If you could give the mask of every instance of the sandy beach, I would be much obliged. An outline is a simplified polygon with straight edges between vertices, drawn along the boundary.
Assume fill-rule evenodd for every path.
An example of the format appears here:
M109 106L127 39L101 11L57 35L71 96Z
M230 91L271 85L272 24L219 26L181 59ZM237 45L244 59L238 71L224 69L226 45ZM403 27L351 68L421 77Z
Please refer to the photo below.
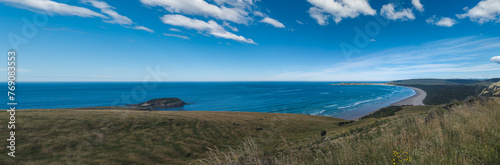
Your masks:
M423 101L426 97L426 92L420 89L412 87L406 87L413 89L416 93L415 95L402 100L392 104L390 105L396 106L411 105L413 106L424 105L423 102Z

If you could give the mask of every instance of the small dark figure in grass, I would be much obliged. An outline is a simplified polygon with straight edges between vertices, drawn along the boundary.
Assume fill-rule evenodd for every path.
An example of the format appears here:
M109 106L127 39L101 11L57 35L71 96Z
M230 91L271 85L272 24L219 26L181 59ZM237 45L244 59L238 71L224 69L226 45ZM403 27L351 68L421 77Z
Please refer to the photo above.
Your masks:
M325 136L326 134L326 130L322 130L324 131L321 131L321 136Z

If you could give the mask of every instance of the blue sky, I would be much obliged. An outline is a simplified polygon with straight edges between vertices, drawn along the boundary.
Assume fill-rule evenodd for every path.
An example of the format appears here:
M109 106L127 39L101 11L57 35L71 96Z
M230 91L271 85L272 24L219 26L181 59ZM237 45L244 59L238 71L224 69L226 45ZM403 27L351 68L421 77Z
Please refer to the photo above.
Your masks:
M465 1L443 0L383 0L379 1L355 0L346 1L334 0L136 0L120 1L116 0L0 0L0 22L0 49L5 51L15 48L18 53L18 81L149 81L153 77L160 81L384 81L414 78L487 78L500 77L500 0L471 0ZM6 67L0 71L6 75ZM6 63L6 57L0 61Z

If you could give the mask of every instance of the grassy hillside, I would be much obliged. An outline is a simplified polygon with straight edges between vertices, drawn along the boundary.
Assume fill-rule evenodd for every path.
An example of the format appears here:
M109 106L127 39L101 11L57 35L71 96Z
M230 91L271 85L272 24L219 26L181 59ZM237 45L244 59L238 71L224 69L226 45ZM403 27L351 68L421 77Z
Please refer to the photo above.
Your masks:
M319 139L307 145L285 145L283 149L277 152L268 152L255 143L252 139L248 139L241 147L228 152L223 152L215 150L210 152L210 158L201 162L205 164L316 164L498 164L500 160L500 107L500 98L492 101L476 101L471 103L459 104L448 110L437 108L429 112L405 116L391 117L375 121L371 124L353 130L342 132ZM403 113L404 110L396 113Z
M223 151L227 151L231 147L236 147L242 143L245 138L252 138L264 147L274 148L285 139L289 141L298 143L305 142L310 138L319 137L322 130L330 128L339 128L338 123L346 120L322 116L286 114L248 113L228 112L160 112L156 111L148 112L141 111L107 110L24 110L16 112L16 158L7 157L7 140L1 140L0 157L0 164L158 164L182 164L206 157L207 148L216 146ZM8 113L0 113L0 123L6 123L9 118ZM0 133L8 135L7 127L0 127Z
M16 138L17 156L13 159L4 154L0 155L0 164L155 164L159 163L178 164L192 163L207 157L208 148L216 149L227 152L231 148L236 148L249 138L258 144L266 152L273 153L283 149L284 139L290 144L308 144L321 138L321 131L326 130L326 136L335 136L341 132L350 132L371 124L377 120L373 118L352 123L345 120L322 116L285 114L226 112L152 111L153 112L117 110L23 110L16 113ZM419 107L406 107L395 114L399 116L422 114L428 111L433 106L421 106ZM0 113L0 122L7 123L8 118L7 113ZM0 132L8 133L6 127L0 127ZM7 148L1 147L0 152L7 153ZM7 146L7 141L3 140L0 145Z

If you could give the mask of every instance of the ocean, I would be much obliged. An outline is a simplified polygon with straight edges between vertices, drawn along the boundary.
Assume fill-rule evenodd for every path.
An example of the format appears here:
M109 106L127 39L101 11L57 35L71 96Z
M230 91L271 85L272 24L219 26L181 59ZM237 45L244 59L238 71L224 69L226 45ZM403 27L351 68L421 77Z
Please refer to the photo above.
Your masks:
M190 104L181 108L163 109L164 110L205 111L229 111L252 112L289 113L301 114L320 115L351 119L364 115L372 111L386 106L415 94L413 90L409 88L396 86L335 86L330 84L339 82L163 82L159 83L125 82L88 83L84 82L62 82L38 83L18 82L16 89L17 109L71 108L107 106L124 106L128 104L137 104L154 98L177 97ZM7 100L6 96L2 95L0 99Z

